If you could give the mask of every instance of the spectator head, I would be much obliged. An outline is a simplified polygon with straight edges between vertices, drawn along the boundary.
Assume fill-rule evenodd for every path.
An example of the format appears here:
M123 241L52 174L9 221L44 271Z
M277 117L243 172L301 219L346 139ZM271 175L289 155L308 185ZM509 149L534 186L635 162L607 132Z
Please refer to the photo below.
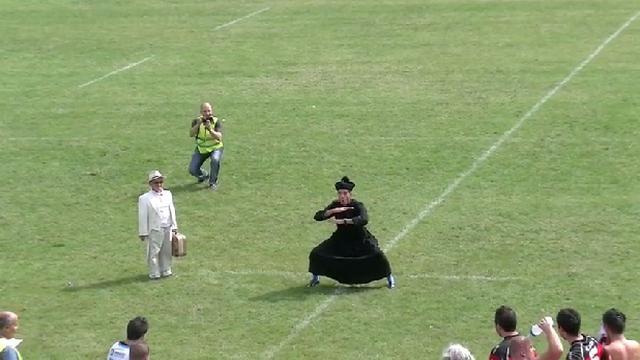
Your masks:
M609 338L612 335L619 335L624 333L626 321L626 317L624 313L614 308L611 308L604 313L602 317L602 322Z
M147 343L143 341L136 341L130 344L130 349L129 360L148 360L150 352L149 347Z
M14 338L16 333L18 329L18 317L15 313L7 311L2 311L0 314L0 334L3 338L10 339Z
M459 344L451 344L442 352L442 360L475 360L474 356L470 352L467 348Z
M512 360L535 360L537 359L534 348L530 339L524 336L519 335L510 339L509 346L509 358Z
M565 339L576 337L580 335L581 319L580 314L575 310L570 308L566 308L559 311L556 317L556 321L558 325L558 331L561 337Z
M139 316L131 320L130 320L127 326L127 340L138 340L143 338L147 332L149 327L147 320L143 317Z
M516 313L513 309L507 306L503 305L495 310L494 324L495 322L496 331L500 336L504 336L505 334L512 333L516 331L517 324L517 320Z

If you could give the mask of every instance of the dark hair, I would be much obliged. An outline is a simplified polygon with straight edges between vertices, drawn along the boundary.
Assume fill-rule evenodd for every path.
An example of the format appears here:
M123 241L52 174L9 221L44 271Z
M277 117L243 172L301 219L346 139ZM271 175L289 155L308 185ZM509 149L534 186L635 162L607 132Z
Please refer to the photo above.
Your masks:
M146 318L139 316L129 321L127 328L127 340L137 340L143 337L147 333L149 326Z
M502 304L495 312L494 323L502 328L505 332L512 332L516 330L517 322L516 312L511 308Z
M625 314L615 308L611 308L604 313L602 317L602 323L614 334L622 334L625 329L626 318Z
M9 312L0 312L0 331L13 324L15 320L14 315L13 313Z
M568 334L573 336L577 336L580 334L581 320L580 314L575 310L570 308L560 309L556 317L556 320L559 328L561 328Z

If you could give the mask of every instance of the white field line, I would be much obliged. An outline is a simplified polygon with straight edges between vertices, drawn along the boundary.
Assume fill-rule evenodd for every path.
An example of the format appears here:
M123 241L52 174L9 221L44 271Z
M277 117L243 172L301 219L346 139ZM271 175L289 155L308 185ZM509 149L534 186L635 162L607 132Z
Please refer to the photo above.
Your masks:
M495 276L473 275L445 275L429 273L420 273L416 274L412 274L396 275L397 278L424 279L450 280L465 281L480 281L495 282L521 280L524 278L518 277L505 277ZM207 272L207 273L214 274L238 276L261 276L278 277L290 279L303 279L308 280L308 273L297 272L277 271L233 270L224 270L220 271Z
M407 275L408 278L421 279L421 278L428 279L446 280L450 280L467 281L465 280L476 281L499 282L506 281L515 281L524 279L519 277L500 277L477 275L445 275L431 274L426 273L422 274L413 274Z
M389 251L397 245L400 240L401 240L451 194L466 178L472 174L492 155L498 150L503 143L507 140L533 115L552 97L589 63L613 40L633 22L640 16L639 11L623 24L620 28L607 38L563 79L545 95L507 131L475 160L468 169L451 182L439 196L425 206L422 211L403 228L400 233L393 238L384 249L385 252ZM284 346L288 344L305 328L317 317L321 315L337 297L340 292L336 292L318 305L314 311L300 322L293 328L288 336L275 346L267 350L263 355L264 358L269 359L273 358Z
M389 251L417 225L432 212L434 208L441 204L446 198L450 194L459 186L462 181L472 174L507 140L533 115L553 96L600 53L600 52L640 15L640 11L628 20L616 31L603 42L584 60L577 66L561 81L545 95L526 113L518 120L512 128L508 130L490 147L478 157L466 171L461 174L452 182L447 187L438 197L424 207L422 211L403 228L401 232L388 243L384 250Z
M113 71L105 75L85 83L78 86L78 88L82 88L102 80L106 78L139 65L155 57L155 55L152 55L141 60L137 62L129 64L119 69ZM238 22L253 16L254 16L271 9L267 7L260 10L251 13L242 17L229 22L218 26L214 28L214 32L215 31L234 24Z
M79 85L78 88L82 88L109 77L118 73L134 67L143 63L155 57L155 55L151 55L137 62L129 64L119 69L113 71L101 77L95 79L83 84Z
M86 141L86 138L82 138L78 137L74 138L68 138L46 137L7 137L9 138L4 138L5 140L10 141Z
M256 11L244 16L224 24L217 26L213 29L213 31L217 31L218 30L234 24L238 22L246 19L259 14L266 11L270 10L270 7L267 7L260 10Z

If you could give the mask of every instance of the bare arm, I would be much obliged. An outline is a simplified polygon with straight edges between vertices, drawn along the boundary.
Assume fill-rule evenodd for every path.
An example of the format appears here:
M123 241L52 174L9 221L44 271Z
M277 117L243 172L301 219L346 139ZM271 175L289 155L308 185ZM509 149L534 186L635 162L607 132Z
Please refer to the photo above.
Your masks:
M538 324L543 331L547 340L548 346L546 352L539 357L538 356L538 360L558 360L561 358L563 351L563 347L560 339L557 333L551 324L544 319Z

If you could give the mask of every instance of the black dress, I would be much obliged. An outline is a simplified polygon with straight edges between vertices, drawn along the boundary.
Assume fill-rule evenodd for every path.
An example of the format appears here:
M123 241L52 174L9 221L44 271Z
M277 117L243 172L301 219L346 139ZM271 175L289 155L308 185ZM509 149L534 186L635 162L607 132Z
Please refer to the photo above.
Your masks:
M352 219L354 224L340 224L330 237L312 250L309 256L309 272L329 277L341 283L348 284L362 284L384 278L391 274L391 269L388 260L378 245L378 240L367 230L368 217L366 209L362 203L352 199L351 203L346 206L352 209L334 215L336 219ZM315 213L314 220L319 221L326 220L325 212L330 209L344 206L335 200L324 209Z

